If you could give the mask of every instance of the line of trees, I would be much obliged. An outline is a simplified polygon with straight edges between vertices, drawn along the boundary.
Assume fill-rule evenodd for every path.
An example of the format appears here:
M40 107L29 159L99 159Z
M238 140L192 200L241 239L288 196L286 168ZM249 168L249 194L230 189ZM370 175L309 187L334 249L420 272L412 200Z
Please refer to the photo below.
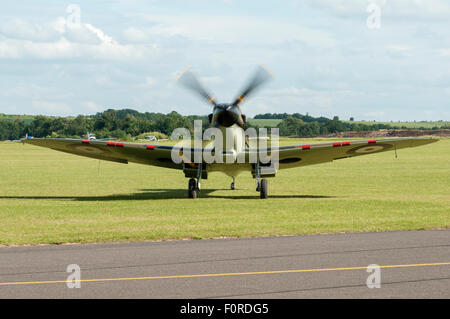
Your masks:
M160 132L169 136L175 128L183 127L193 130L193 120L202 120L205 127L208 122L207 116L184 116L176 112L172 112L167 114L146 112L142 113L129 109L116 110L110 109L90 116L64 117L36 116L31 118L19 116L15 117L0 116L0 140L16 140L22 138L27 134L36 137L72 137L77 138L86 137L87 132L94 133L97 138L108 138L112 137L120 139L130 139L141 134L148 132Z
M336 116L332 119L324 117L313 117L308 114L304 115L297 113L292 114L282 113L268 113L256 115L254 119L283 119L277 126L279 129L280 136L297 136L308 137L318 135L322 135L340 132L357 131L374 131L382 129L412 129L405 126L397 126L374 122L373 124L359 123L354 123L352 117L349 122L342 121ZM415 129L422 129L420 130L450 129L450 126L442 126L429 128L421 127Z
M288 116L276 126L279 128L279 134L282 136L303 136L307 137L317 135L323 135L332 133L352 131L369 131L383 129L390 129L397 128L385 124L375 123L370 125L347 122L340 121L337 116L330 120L322 117L315 120L311 117L302 115L298 116L292 115L293 116Z
M159 132L169 136L175 128L183 127L193 131L193 120L202 120L204 130L209 124L207 116L184 116L176 112L172 112L167 114L147 112L143 113L130 109L117 110L109 109L94 115L71 117L25 116L8 116L0 113L0 140L16 140L22 138L27 134L36 137L71 137L78 138L85 137L88 132L94 133L97 138L106 138L131 139L144 133L151 132ZM269 113L255 116L260 119L283 119L278 125L280 136L310 136L349 131L362 131L397 128L402 129L408 129L405 127L395 127L380 123L366 124L340 121L337 116L332 119L324 117L314 117L297 113L291 114L284 113L282 114ZM252 127L258 128L257 124Z

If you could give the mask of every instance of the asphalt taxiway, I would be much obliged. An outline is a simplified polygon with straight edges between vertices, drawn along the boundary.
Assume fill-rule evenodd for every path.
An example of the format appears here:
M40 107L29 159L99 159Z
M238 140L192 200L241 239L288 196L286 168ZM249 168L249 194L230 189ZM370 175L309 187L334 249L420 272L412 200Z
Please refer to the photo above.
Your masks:
M450 298L450 230L433 230L429 231L405 231L255 238L102 244L10 247L0 247L0 298ZM67 267L74 264L80 267L80 288L69 288L66 281L71 273L67 273ZM379 265L379 288L368 288L366 279L374 273L366 271L369 265Z

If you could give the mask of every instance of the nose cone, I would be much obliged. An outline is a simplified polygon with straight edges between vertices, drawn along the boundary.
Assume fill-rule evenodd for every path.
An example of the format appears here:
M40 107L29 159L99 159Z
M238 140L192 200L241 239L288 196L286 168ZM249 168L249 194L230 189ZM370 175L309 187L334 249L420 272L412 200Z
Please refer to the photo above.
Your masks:
M216 124L225 127L230 127L235 124L237 124L243 128L244 124L240 110L236 106L226 105L221 106L216 109L214 113Z
M231 126L237 122L236 114L232 112L225 110L223 110L219 112L217 116L217 123L222 126L226 127L230 127Z

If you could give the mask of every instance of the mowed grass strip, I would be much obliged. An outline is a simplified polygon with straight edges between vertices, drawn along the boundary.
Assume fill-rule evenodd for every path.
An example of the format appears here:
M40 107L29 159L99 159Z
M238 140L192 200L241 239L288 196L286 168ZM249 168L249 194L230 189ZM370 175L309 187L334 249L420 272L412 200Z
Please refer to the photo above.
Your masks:
M269 200L260 200L250 173L242 174L237 179L237 190L229 190L231 179L221 173L212 174L202 182L202 192L197 200L187 199L187 180L182 172L178 171L134 164L125 165L95 160L19 143L0 143L0 245L83 243L102 242L263 236L347 232L449 228L450 218L450 139L443 139L437 143L415 148L399 150L397 159L389 152L346 159L324 164L280 171L275 179L269 179ZM313 143L320 140L282 139L281 144Z

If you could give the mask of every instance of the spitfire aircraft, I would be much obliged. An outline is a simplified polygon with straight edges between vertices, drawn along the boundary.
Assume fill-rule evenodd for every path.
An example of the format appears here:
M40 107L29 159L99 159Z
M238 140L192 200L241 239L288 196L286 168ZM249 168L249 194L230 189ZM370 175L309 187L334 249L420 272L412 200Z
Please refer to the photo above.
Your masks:
M241 102L273 76L265 67L259 67L252 79L232 103L222 104L217 103L212 95L207 92L190 70L186 70L180 74L177 81L198 94L213 107L209 120L211 127L227 133L226 137L239 142L228 144L214 140L207 145L203 145L199 148L189 146L186 153L186 146L182 149L178 146L119 142L93 139L47 138L24 138L23 142L81 156L127 164L130 162L184 171L185 177L189 178L188 187L188 198L196 198L200 190L200 179L207 179L209 174L213 172L223 172L232 178L231 189L235 189L235 179L241 172L250 172L256 180L256 191L260 193L260 198L268 198L268 185L267 178L276 176L278 170L298 167L329 162L340 159L429 144L438 140L430 138L397 138L358 140L310 144L281 146L277 147L269 146L263 150L258 142L256 147L249 145L249 141L244 132L246 125L246 117L240 109ZM208 163L201 160L196 162L192 160L195 154L207 151L214 152L227 159L226 161ZM257 156L255 162L249 161L250 155L266 150L270 160L263 163ZM277 166L271 164L270 155L277 153ZM173 156L174 151L182 157L182 161L174 161ZM182 156L188 152L191 157ZM237 160L244 157L244 161Z

